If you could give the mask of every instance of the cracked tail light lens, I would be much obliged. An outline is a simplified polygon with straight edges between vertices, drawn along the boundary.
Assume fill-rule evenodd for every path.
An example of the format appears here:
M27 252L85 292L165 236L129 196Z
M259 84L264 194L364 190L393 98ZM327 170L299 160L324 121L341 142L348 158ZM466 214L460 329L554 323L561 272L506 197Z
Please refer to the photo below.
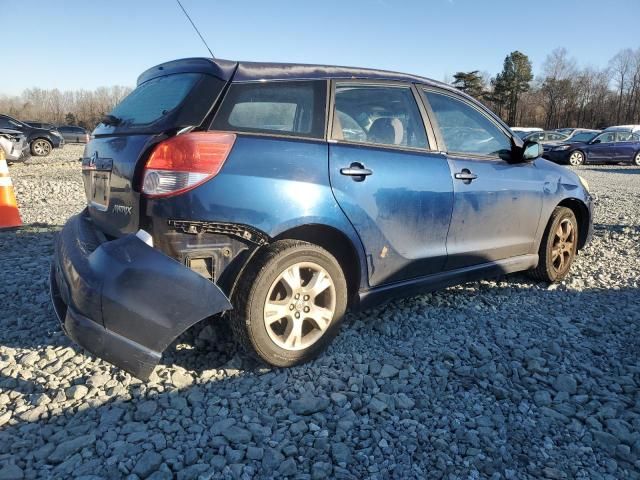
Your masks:
M219 173L231 150L236 138L236 134L221 132L193 132L173 137L158 144L152 152L147 162L143 173L142 192L148 197L166 197L182 193L192 189L214 177Z

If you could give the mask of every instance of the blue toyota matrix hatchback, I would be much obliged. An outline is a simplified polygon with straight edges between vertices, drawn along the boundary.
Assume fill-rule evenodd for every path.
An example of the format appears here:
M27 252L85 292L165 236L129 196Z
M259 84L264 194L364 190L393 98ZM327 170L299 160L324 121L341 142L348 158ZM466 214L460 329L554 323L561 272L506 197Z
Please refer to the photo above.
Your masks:
M273 366L292 366L319 354L334 337L348 308L364 308L387 300L486 277L527 270L540 281L555 282L566 276L577 251L585 246L592 233L592 200L585 181L573 172L542 159L540 144L523 141L486 107L452 87L417 76L367 69L309 65L256 63L196 58L173 61L151 68L139 77L137 87L96 128L81 161L88 208L68 221L58 238L50 277L52 301L64 331L82 347L145 380L173 340L192 325L212 317L228 319L237 338L247 351Z

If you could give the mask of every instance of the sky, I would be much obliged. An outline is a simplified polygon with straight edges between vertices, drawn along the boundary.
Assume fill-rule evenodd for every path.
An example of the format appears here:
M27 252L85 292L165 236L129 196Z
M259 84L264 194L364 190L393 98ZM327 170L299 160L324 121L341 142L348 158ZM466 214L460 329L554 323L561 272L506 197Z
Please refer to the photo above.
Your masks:
M494 75L501 70L504 56L517 49L530 56L535 74L539 73L545 58L554 48L565 47L581 66L603 67L622 48L640 48L637 23L640 18L640 0L557 0L553 1L463 0L235 0L181 0L217 57L238 60L330 64L387 69L420 75L440 80L458 71L481 70ZM1 1L3 44L0 94L16 95L26 88L93 89L99 86L121 85L132 86L142 71L161 62L190 56L210 56L174 0L112 0L104 1L52 0Z

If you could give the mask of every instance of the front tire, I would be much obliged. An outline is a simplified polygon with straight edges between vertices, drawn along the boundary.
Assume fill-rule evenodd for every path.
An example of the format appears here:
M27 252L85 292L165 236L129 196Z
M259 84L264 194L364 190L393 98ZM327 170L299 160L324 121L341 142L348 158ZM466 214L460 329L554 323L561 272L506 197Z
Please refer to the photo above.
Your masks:
M36 139L31 146L31 153L35 156L43 157L49 155L53 147L50 141L44 139Z
M531 276L537 280L553 283L561 281L567 275L575 257L577 250L579 230L576 217L571 209L564 207L556 207L552 214L542 239L539 251L539 262L537 267L530 271Z
M322 248L306 242L294 240L281 240L270 245L253 260L242 275L234 294L234 309L231 314L231 323L235 336L246 351L269 364L280 367L287 367L306 362L314 358L326 348L338 331L347 306L347 283L339 263L331 254Z
M636 166L640 166L640 151L638 152L637 152L634 158L633 162Z
M584 164L585 158L585 157L582 151L576 150L570 154L568 162L571 166L579 166L583 164Z

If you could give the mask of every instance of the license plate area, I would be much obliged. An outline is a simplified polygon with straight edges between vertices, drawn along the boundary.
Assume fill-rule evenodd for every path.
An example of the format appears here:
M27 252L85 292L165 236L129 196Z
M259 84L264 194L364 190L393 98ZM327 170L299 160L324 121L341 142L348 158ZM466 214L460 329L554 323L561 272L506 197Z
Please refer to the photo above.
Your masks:
M94 171L89 171L89 199L91 206L101 211L107 211L109 203L110 181L111 172L92 170Z

